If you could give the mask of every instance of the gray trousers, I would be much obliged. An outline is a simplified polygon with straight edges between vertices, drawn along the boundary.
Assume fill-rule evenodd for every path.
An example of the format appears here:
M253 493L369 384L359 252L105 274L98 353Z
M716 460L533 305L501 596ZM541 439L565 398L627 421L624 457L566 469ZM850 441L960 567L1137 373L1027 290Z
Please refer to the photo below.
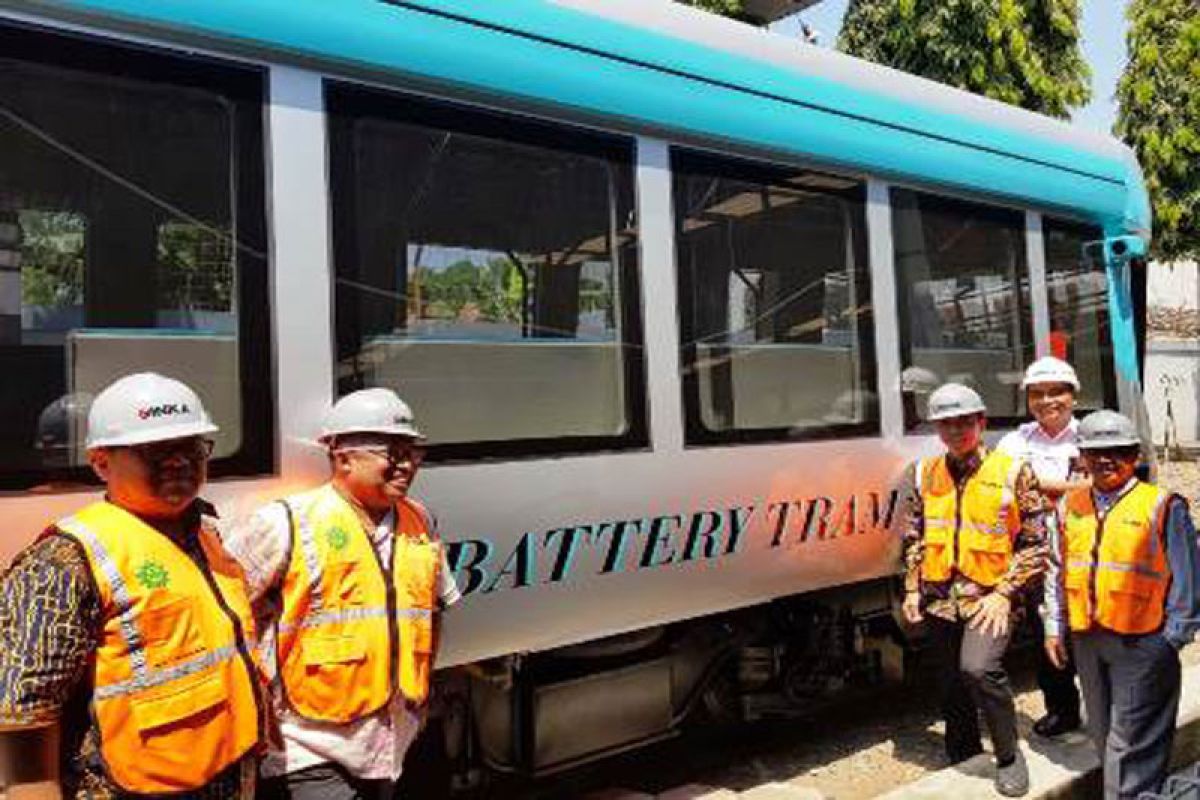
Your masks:
M395 782L388 780L369 780L352 775L338 764L323 763L282 776L263 779L258 786L258 797L264 800L392 800L395 793Z
M992 739L994 755L1000 763L1006 763L1016 756L1017 748L1017 734L1014 697L1002 659L1009 643L1009 633L999 637L986 635L962 621L952 622L927 615L931 647L938 658L942 708L946 721L946 752L951 763L960 762L982 751L979 715L981 709Z
M1142 791L1158 791L1167 776L1180 697L1181 669L1178 653L1168 641L1159 634L1122 635L1104 631L1073 634L1073 655L1083 691L1089 733L1102 761L1105 800L1135 800Z

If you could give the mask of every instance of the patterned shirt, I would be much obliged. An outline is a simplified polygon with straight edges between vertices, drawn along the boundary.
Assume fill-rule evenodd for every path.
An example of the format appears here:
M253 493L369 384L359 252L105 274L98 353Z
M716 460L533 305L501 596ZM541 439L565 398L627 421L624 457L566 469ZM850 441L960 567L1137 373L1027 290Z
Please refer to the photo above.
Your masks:
M974 615L981 599L994 590L1012 599L1014 610L1020 606L1016 596L1036 584L1045 567L1047 552L1046 520L1053 508L1039 490L1035 474L1027 463L1022 464L1015 479L1014 495L1020 518L1020 530L1014 541L1013 553L1007 572L995 587L986 587L955 571L951 580L943 584L926 583L920 578L924 554L924 504L917 486L916 471L920 462L916 462L907 469L904 480L907 514L904 538L905 592L921 592L924 612L951 621L968 619ZM987 454L986 448L981 448L961 459L947 455L947 465L956 485L960 487L977 472Z
M64 796L97 800L130 796L106 777L99 748L99 730L89 711L91 691L91 665L104 625L100 596L82 545L52 528L47 535L26 548L0 578L0 731L61 726L60 773ZM181 800L221 800L252 796L256 759L248 755L198 790L172 796ZM197 533L202 515L215 516L211 506L199 500L191 511L190 534L180 545L193 560L204 563Z
M405 755L424 722L397 694L387 708L367 717L347 724L325 723L307 720L292 712L284 700L276 673L275 635L281 608L279 589L286 573L291 549L292 532L286 510L276 501L259 509L245 524L235 526L225 544L242 565L246 576L260 638L261 661L272 682L272 709L279 723L279 737L272 737L271 748L261 767L264 777L276 777L325 763L338 763L355 776L366 779L396 780L401 774ZM396 522L392 511L369 534L382 563L389 563ZM443 563L440 571L439 608L446 608L459 600L461 596L443 553ZM429 519L431 535L436 535L436 521Z

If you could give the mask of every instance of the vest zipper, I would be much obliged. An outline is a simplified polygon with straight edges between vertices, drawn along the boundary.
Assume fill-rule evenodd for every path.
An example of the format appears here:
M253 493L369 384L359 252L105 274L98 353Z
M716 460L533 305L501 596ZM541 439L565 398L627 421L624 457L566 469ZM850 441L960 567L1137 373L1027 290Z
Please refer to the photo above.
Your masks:
M258 681L258 674L246 645L245 633L240 620L228 605L211 574L207 558L201 547L199 554L201 558L200 571L206 582L218 605L233 625L236 638L236 647L250 683L256 708L256 714L259 725L258 741L262 742L268 729L265 708Z
M958 560L960 540L960 534L962 519L962 507L965 483L959 484L956 480L955 489L956 498L955 509L955 518L952 544L951 577L959 571L958 566Z
M1112 512L1131 492L1137 485L1137 481L1131 486L1114 501L1102 515L1093 493L1091 500L1097 521L1097 528L1092 548L1088 590L1089 611L1090 623L1095 622L1098 610L1097 587L1099 556L1107 518Z
M400 530L401 518L399 507L393 507L394 524L392 533L393 537L389 551L389 563L385 566L374 541L366 530L362 531L367 535L369 546L384 582L388 624L389 650L389 684L388 703L392 702L398 687L399 649L394 568Z

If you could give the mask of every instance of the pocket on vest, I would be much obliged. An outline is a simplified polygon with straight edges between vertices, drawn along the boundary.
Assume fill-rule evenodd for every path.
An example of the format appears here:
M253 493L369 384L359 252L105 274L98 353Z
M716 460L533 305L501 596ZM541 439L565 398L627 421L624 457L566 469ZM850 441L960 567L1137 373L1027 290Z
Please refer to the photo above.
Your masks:
M227 691L218 672L208 672L202 679L147 696L134 697L130 703L135 723L144 736L169 733L171 728L196 717L227 702Z
M993 585L1002 579L1008 568L1011 555L1011 547L1007 535L991 535L975 533L968 538L964 535L960 545L963 551L960 555L962 572L973 579L986 585Z
M307 667L353 663L365 661L367 653L366 642L359 637L349 636L335 636L331 637L306 637L302 645L303 664Z
M164 599L146 608L138 617L138 623L145 641L147 665L153 669L162 669L193 660L205 651L204 643L196 624L195 600L191 598L179 596Z

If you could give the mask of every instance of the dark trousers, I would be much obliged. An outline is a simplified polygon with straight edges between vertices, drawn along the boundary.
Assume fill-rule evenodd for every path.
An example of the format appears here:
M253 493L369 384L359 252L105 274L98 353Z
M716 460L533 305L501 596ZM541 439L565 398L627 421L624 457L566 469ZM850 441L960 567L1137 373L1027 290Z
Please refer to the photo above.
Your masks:
M1076 672L1073 660L1069 660L1065 668L1059 669L1049 660L1044 647L1044 626L1035 600L1027 606L1027 613L1036 644L1037 656L1036 678L1039 688L1043 694L1046 713L1069 719L1079 720L1080 716L1081 699L1075 681ZM1031 592L1033 596L1040 597L1041 591Z
M1105 800L1135 800L1141 792L1157 792L1166 778L1171 754L1181 687L1181 667L1178 653L1168 641L1158 634L1134 636L1096 631L1073 635L1073 654L1080 678L1088 720L1088 730L1103 764Z
M339 765L331 763L323 763L278 777L266 778L260 781L257 794L263 800L392 800L395 793L395 782L390 780L370 780L356 777Z
M1009 642L1009 634L999 637L986 635L962 622L951 622L927 615L931 646L938 660L942 707L946 722L946 750L949 760L955 764L982 751L979 712L983 712L992 740L997 761L1004 763L1015 757L1017 750L1017 735L1014 697L1002 660Z

